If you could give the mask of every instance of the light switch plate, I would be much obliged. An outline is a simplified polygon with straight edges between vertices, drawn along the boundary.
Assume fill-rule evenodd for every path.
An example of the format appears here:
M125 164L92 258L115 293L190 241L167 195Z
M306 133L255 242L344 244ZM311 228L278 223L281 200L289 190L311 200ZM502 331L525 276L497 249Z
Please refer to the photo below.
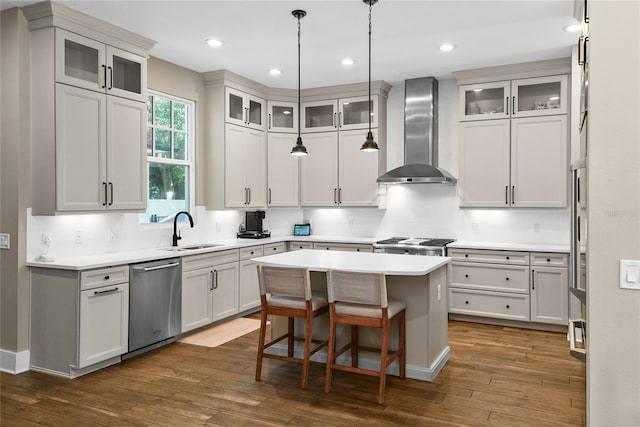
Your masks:
M620 273L619 278L620 284L620 288L627 289L631 289L640 290L640 260L620 260Z
M10 234L8 233L0 233L0 249L10 249Z

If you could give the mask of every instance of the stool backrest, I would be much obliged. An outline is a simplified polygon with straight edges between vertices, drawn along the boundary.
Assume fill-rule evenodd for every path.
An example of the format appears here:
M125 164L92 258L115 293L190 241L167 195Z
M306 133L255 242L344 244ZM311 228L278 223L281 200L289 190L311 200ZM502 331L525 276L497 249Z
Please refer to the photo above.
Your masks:
M306 300L310 300L312 296L310 282L309 270L305 268L296 268L274 267L266 266L259 264L257 265L260 291L261 296L268 294L303 298Z
M327 271L327 290L329 304L337 301L358 304L376 305L385 308L388 304L387 300L386 277L384 273L361 273L333 270Z

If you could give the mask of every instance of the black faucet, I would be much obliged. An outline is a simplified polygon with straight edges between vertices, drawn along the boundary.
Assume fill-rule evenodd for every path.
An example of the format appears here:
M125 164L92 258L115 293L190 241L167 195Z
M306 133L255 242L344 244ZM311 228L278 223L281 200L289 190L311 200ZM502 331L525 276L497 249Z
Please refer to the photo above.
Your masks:
M173 247L177 247L178 246L178 242L181 238L177 231L177 220L180 215L183 214L187 215L189 219L191 228L193 228L194 224L192 216L186 211L180 211L174 216L173 227L172 245Z

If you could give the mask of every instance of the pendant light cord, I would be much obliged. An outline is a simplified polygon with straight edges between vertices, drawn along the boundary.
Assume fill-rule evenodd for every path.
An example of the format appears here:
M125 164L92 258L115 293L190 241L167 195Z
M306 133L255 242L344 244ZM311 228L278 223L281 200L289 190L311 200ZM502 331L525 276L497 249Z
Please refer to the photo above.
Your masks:
M369 94L369 131L371 134L371 111L372 107L371 98L371 41L372 27L371 18L372 4L371 0L369 0L369 13L368 17L369 21L369 84L368 88Z
M300 15L298 15L298 139L301 135L301 97L300 90L301 92L300 83L300 74L301 66L300 68L301 60L300 62L301 48L300 38L301 36Z

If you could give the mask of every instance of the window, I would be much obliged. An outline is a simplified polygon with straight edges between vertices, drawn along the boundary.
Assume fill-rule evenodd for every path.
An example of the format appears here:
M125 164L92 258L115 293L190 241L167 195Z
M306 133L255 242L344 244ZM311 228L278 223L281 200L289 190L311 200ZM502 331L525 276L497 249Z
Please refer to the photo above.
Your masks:
M148 119L147 142L148 177L148 200L147 211L140 215L140 223L171 222L175 214L182 210L190 210L194 170L193 154L194 140L193 132L194 126L194 106L193 102L158 93L149 92L147 103Z

